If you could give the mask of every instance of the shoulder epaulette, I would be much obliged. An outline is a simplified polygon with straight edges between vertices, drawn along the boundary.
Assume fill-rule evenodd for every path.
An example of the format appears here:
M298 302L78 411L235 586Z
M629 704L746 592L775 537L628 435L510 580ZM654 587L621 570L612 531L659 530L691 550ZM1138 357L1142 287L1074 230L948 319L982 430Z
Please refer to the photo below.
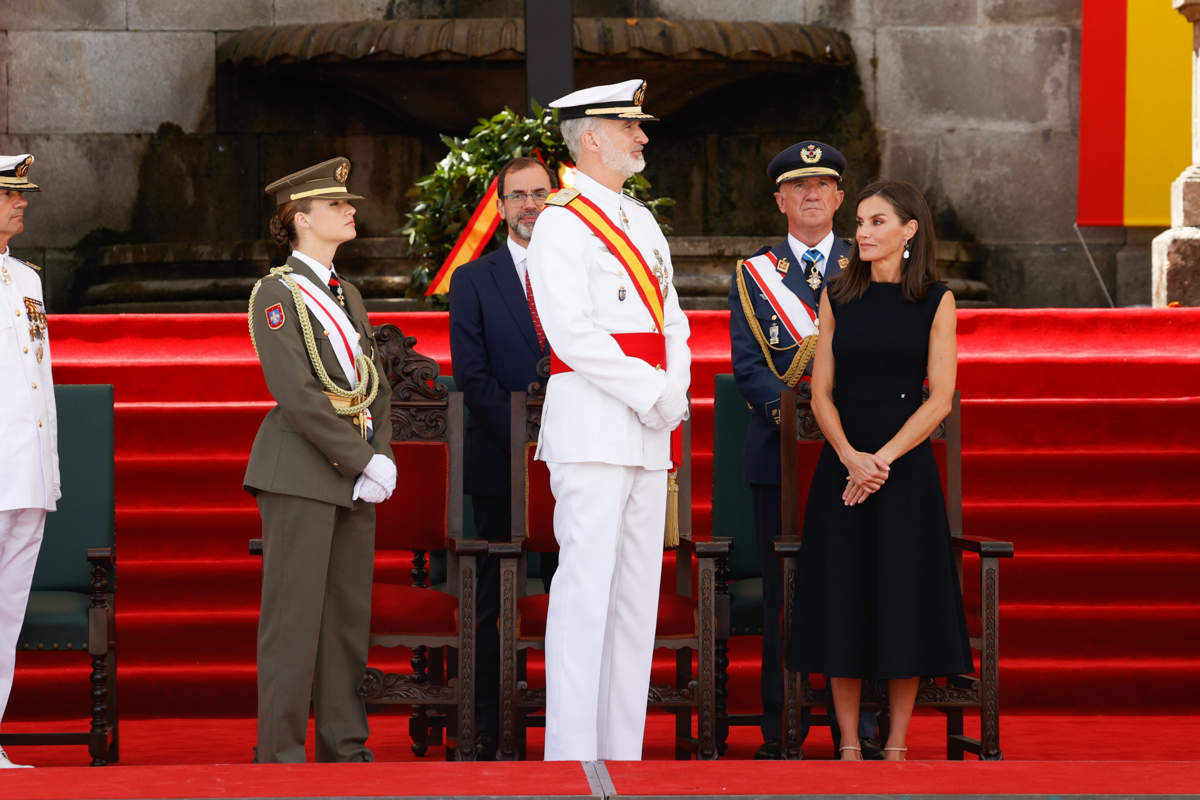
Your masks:
M13 259L22 263L36 271L41 271L41 267L29 261L12 257Z
M560 189L547 197L545 201L546 205L561 206L565 206L581 194L578 190L570 187Z

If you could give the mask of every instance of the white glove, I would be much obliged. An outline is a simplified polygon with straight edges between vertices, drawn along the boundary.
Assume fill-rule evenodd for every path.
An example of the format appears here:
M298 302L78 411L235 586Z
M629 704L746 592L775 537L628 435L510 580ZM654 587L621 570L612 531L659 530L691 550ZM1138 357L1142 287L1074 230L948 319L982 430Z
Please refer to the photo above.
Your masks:
M643 425L654 430L667 430L670 425L659 410L657 404L645 412L638 414L639 419Z
M656 402L652 410L657 411L666 423L666 429L673 429L684 419L688 416L688 401L686 393L675 381L668 378L663 392Z
M376 453L365 467L362 474L382 487L389 497L396 487L397 472L395 464L386 455Z
M385 487L373 480L363 473L356 480L352 496L352 500L361 500L371 503L380 503L387 499L391 493L386 491Z

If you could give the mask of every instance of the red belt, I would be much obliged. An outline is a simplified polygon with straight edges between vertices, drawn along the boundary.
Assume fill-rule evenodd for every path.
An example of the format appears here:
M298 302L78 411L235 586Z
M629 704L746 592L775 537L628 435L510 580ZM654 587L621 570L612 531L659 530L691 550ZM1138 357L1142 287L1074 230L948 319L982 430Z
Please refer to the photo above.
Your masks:
M657 332L647 332L645 333L620 333L610 334L620 347L625 355L640 359L658 369L666 369L665 337ZM682 427L678 427L670 434L670 456L675 468L679 466L681 458L681 435ZM559 359L552 349L551 354L550 374L553 375L574 371L569 365Z
M620 333L610 334L620 347L625 355L640 359L656 368L665 369L666 365L665 337L657 332L647 332L645 333ZM551 360L550 375L574 371L571 367L560 359L552 349L550 356Z

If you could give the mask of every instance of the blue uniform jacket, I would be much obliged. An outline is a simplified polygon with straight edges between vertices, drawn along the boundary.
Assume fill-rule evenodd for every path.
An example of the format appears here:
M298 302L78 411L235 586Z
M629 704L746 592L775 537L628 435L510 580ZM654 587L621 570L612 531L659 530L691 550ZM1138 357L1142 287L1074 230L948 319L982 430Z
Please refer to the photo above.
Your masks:
M738 387L753 412L747 431L744 454L744 477L749 484L780 485L779 431L776 416L780 393L788 387L768 367L764 355L745 318L735 279L729 295L731 351L732 367ZM807 283L803 264L793 253L786 240L772 248L762 248L755 256L769 251L779 259L787 258L791 267L783 278L784 284L817 313L820 290L815 295ZM829 255L825 278L826 282L840 271L839 258L850 253L851 242L836 237ZM768 302L760 296L752 296L755 315L764 334L769 331L774 313ZM777 371L782 375L787 369L796 350L788 349L772 353ZM785 347L793 343L786 329L780 325L778 346Z
M465 440L464 491L469 494L503 496L510 494L509 470L510 392L523 391L537 379L537 363L550 350L540 351L523 287L519 281L509 248L504 244L492 252L455 270L451 281L449 315L452 368L457 388L461 391L470 414Z

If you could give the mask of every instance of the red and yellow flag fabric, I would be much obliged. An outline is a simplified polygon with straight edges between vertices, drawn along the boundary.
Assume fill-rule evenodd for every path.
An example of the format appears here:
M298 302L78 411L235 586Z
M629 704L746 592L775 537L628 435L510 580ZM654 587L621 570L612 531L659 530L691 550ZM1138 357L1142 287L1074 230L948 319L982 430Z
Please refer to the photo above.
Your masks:
M448 293L453 272L459 266L479 257L487 246L500 223L500 216L497 206L498 178L493 178L486 192L436 275L431 281L426 292L426 296Z
M1191 162L1191 93L1192 25L1165 0L1083 0L1077 223L1086 226L1170 226L1170 185Z

